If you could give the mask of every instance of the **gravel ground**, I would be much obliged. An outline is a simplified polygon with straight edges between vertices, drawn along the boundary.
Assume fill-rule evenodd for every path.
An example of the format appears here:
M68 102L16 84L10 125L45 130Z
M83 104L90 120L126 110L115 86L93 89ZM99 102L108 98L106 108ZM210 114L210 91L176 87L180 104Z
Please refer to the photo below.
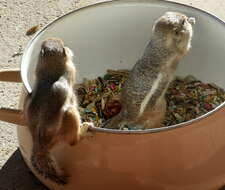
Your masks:
M31 38L25 35L26 31L31 27L40 24L42 27L49 22L62 15L76 8L100 1L100 0L55 0L0 0L0 69L4 69L19 68L19 66L21 55L17 56L14 54L22 53L25 46ZM16 134L16 129L15 125L0 122L0 169L3 169L6 162L17 149L18 145ZM21 84L4 83L0 83L0 106L5 107L17 108ZM225 0L176 0L175 1L191 5L208 11L225 20ZM18 160L21 160L19 156ZM7 188L11 190L13 188Z

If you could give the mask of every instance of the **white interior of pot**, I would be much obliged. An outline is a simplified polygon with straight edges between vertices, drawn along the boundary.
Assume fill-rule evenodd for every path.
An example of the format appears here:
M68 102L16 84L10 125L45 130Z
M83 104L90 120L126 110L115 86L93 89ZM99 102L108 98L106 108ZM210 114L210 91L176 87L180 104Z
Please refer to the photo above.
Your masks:
M205 82L212 82L225 89L225 79L224 75L225 67L225 26L223 22L216 18L206 13L190 7L169 2L144 0L142 1L121 0L107 3L82 9L69 14L59 19L52 23L34 37L28 46L24 54L21 67L22 73L22 78L25 85L29 89L29 84L32 86L34 82L34 71L42 41L48 37L58 37L62 39L68 47L72 49L75 55L74 60L77 70L77 75L78 82L82 82L83 78L93 78L103 75L107 69L130 69L141 56L147 43L150 39L152 27L155 20L167 11L178 11L196 18L196 23L194 27L194 37L192 43L192 48L188 55L180 62L177 74L183 76L190 74Z

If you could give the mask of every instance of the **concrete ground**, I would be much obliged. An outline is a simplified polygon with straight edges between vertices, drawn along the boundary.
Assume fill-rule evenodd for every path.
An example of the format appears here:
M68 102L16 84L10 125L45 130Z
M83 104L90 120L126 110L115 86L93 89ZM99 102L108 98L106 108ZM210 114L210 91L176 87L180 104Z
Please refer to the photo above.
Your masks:
M32 36L26 36L25 33L31 27L40 24L42 28L44 25L67 12L92 3L102 1L100 0L26 0L0 0L0 69L6 69L19 68L21 53ZM17 150L18 146L16 134L16 126L8 123L0 122L0 190L29 190L33 189L38 190L44 190L46 189L29 171L22 159L19 151ZM21 84L5 83L0 83L0 107L4 107L17 108L21 86ZM178 2L191 5L203 9L212 13L224 20L225 20L225 0L174 0Z

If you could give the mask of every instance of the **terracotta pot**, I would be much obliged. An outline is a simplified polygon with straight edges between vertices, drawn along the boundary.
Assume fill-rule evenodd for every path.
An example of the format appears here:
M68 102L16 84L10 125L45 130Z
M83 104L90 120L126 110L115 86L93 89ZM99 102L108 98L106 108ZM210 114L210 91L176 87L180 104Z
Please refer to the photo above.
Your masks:
M225 107L223 102L221 106L201 117L178 125L157 129L153 129L142 131L123 131L92 128L93 136L82 141L77 145L72 147L63 144L57 147L53 153L59 163L71 176L69 183L64 186L59 186L43 178L34 171L30 164L30 157L32 145L32 139L26 127L18 127L18 137L21 152L27 164L38 178L47 186L52 189L59 190L118 189L151 190L216 190L225 184ZM119 0L101 3L76 10L56 20L48 25L31 40L27 47L23 56L21 67L22 80L26 89L30 93L34 80L34 71L41 42L47 37L59 37L63 39L66 45L75 52L75 62L79 73L78 83L85 77L92 78L101 75L108 69L118 69L131 68L142 53L150 37L153 22L166 11L178 11L197 18L194 28L194 37L191 51L179 65L178 74L183 75L191 74L205 82L213 82L225 89L225 80L224 76L225 66L225 30L224 23L214 16L199 9L175 3L163 1L138 0ZM14 109L6 113L2 110L0 119L15 123L23 124L22 120L14 119L20 113Z

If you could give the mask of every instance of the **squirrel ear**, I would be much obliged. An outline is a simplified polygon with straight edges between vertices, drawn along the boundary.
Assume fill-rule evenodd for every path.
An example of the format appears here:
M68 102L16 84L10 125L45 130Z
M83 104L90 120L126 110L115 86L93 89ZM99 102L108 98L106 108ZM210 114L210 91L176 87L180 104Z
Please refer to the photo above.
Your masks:
M71 49L70 51L70 48L66 47L65 47L64 48L65 55L68 55L69 57L73 57L74 55Z
M195 23L195 18L194 17L190 17L189 19L188 17L188 22L192 25L196 24Z

